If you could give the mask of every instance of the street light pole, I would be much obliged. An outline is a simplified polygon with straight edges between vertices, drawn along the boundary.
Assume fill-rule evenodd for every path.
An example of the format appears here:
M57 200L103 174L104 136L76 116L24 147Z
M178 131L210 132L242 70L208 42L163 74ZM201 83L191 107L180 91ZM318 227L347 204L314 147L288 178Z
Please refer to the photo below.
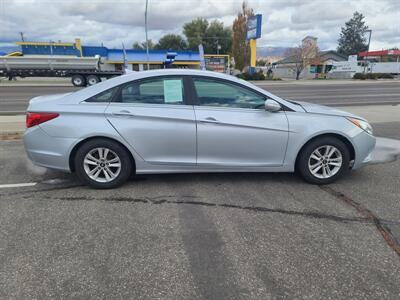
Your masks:
M147 20L148 1L149 0L146 0L145 13L145 26L146 42L146 48L147 64L147 70L149 70L149 48L148 37Z

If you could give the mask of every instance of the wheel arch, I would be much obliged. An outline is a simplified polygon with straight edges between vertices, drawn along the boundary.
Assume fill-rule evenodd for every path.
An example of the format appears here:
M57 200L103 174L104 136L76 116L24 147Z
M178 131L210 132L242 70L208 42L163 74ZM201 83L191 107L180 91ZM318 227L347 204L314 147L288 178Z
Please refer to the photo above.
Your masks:
M303 144L297 153L295 163L295 168L297 168L298 160L300 154L305 147L310 143L320 138L325 137L334 137L338 139L344 143L348 149L349 151L350 157L350 161L354 161L355 159L355 150L354 146L348 138L343 135L336 133L323 133L312 137Z
M89 141L95 139L103 139L112 141L118 144L126 150L128 154L133 165L133 172L135 172L136 168L136 163L131 151L122 143L116 139L105 136L92 136L84 139L79 142L74 146L70 152L69 157L69 167L71 172L75 171L74 159L78 149L84 144Z

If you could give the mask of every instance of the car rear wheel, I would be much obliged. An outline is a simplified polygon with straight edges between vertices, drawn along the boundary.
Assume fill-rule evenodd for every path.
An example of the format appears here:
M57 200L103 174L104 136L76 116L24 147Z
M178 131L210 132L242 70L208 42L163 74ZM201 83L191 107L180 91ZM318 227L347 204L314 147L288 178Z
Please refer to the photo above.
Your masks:
M71 79L72 84L77 87L81 87L86 85L86 80L84 76L80 75L73 75Z
M78 178L84 183L92 187L102 189L113 188L122 185L130 176L133 170L133 164L127 151L119 144L113 141L105 139L96 139L88 141L81 146L76 153L75 160L75 168Z
M87 75L86 81L89 86L91 86L96 84L100 82L100 78L98 76L94 75L89 75L88 77Z
M315 184L328 184L333 182L344 175L349 169L349 164L350 156L348 148L343 142L336 138L332 137L323 137L310 142L304 147L299 155L297 163L297 170L300 174L307 182Z

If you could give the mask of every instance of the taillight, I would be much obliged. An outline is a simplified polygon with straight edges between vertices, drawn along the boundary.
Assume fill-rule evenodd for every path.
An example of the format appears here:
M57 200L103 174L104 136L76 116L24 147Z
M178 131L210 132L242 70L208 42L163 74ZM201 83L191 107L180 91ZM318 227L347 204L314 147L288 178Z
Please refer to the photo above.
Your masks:
M27 112L26 117L26 127L29 128L40 124L53 119L59 116L59 114L58 113L42 112Z

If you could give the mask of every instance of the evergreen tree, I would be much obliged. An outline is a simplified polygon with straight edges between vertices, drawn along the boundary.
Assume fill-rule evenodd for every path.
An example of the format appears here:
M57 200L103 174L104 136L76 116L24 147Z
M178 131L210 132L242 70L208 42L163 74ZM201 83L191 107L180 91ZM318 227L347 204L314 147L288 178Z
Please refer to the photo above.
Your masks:
M364 17L360 12L355 12L352 17L349 21L345 23L345 26L341 28L341 32L340 37L338 41L338 46L337 51L344 55L355 55L362 51L366 51L368 47L367 42L367 37L366 33L368 29L368 25L365 25Z

